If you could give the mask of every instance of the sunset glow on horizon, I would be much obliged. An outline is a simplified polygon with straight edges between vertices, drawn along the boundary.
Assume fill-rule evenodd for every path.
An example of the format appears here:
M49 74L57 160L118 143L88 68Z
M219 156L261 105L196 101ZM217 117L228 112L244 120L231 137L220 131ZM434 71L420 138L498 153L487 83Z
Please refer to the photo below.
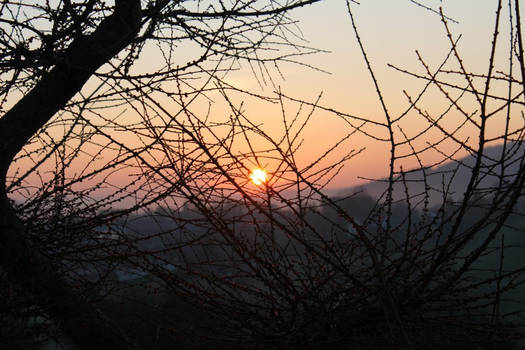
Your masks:
M273 162L282 156L274 147L278 144L285 153L293 149L294 167L309 170L309 175L338 163L337 171L327 173L315 181L328 181L321 186L328 189L343 189L366 184L371 180L388 177L391 152L386 117L357 42L351 33L352 26L345 2L325 1L295 10L292 14L312 50L310 54L297 56L297 62L288 58L278 70L257 71L241 60L220 79L236 88L224 90L206 84L207 79L190 74L195 83L203 84L205 93L194 94L194 86L181 84L181 92L174 81L166 80L163 89L146 94L151 99L143 109L128 108L118 104L107 105L103 92L92 109L104 107L104 113L83 112L89 121L89 129L78 123L71 135L82 135L82 150L68 164L68 176L72 178L78 173L86 180L74 182L75 186L90 186L94 178L85 174L100 174L101 181L111 182L111 186L96 188L105 196L110 189L127 187L130 179L140 184L142 180L136 171L135 157L130 157L128 162L120 150L124 147L129 150L152 145L140 158L151 164L158 162L158 169L168 169L175 164L164 164L162 150L155 147L161 129L167 146L183 150L185 156L200 152L196 144L186 141L177 122L186 123L190 119L209 120L214 126L201 134L205 145L210 142L219 149L223 145L215 140L237 134L238 122L231 123L230 115L239 115L240 120L247 120L242 130L253 130L247 142L231 137L231 146L226 151L242 157L253 152L265 155L261 162L272 169L279 169ZM443 95L436 86L425 91L425 98L416 98L426 88L425 71L418 54L430 69L438 69L449 53L450 43L439 14L414 5L411 1L367 1L352 7L368 55L373 58L372 66L393 124L392 134L397 142L394 170L418 168L422 164L431 166L440 162L445 152L459 158L469 155L466 150L455 151L457 144L453 139L443 140L443 129L431 127L436 119L448 130L456 132L456 140L468 140L472 149L476 148L477 127L474 122L480 113L467 118L453 108L443 116L449 105L449 98L457 98L463 90L450 87L449 95ZM442 7L445 15L451 18L450 28L453 38L458 38L457 49L468 69L480 76L486 71L496 4L469 0L459 2L428 0L425 5L437 9ZM37 192L48 179L40 174L53 177L57 161L35 151L43 146L36 142L24 148L32 157L22 156L10 167L9 174L14 178L39 164L40 173L32 172L24 178ZM164 64L163 47L149 45L141 54L145 56L133 65L133 74L141 75L163 70ZM69 135L69 123L73 128L76 118L65 115L52 120L41 137L45 145L52 145ZM242 173L243 180L258 186L268 183L268 172L257 167L258 160ZM179 51L180 66L201 55L201 46L189 43ZM506 129L505 112L490 118L488 136L492 138ZM508 48L502 42L495 54L495 70L504 72L508 64ZM82 96L90 96L97 91L106 91L97 85L107 83L93 79L83 89ZM119 168L106 178L98 169L107 165L107 159L114 159ZM439 74L442 79L458 69L452 56ZM506 83L502 80L491 83L491 88L505 96ZM462 100L464 110L476 111L476 98ZM174 93L190 96L181 108L173 98ZM279 174L272 181L272 186L280 185L285 178ZM518 131L522 121L518 117L509 126ZM278 85L283 103L276 103L278 95L271 95ZM423 115L410 105L416 100L419 111L430 111L428 115ZM12 195L21 201L26 197L18 192ZM185 174L186 162L182 161L180 174ZM421 151L411 158L412 146ZM501 35L509 35L509 30L502 26ZM14 105L18 96L13 95L13 102L7 105ZM98 129L108 130L107 134L98 133ZM422 79L403 71L421 75ZM319 26L319 18L327 19Z

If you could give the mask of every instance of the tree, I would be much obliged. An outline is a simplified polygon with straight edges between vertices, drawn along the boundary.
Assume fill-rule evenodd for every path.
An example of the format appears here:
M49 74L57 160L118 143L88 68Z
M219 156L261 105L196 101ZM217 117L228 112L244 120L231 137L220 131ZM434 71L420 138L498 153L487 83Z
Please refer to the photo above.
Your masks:
M414 96L406 92L407 109L397 116L390 110L356 23L354 4L347 3L350 22L385 116L383 121L367 119L287 95L276 88L276 95L264 96L236 88L222 78L240 59L251 63L256 77L271 84L270 66L294 58L282 50L272 57L271 45L292 46L300 55L316 51L292 43L287 11L314 1L285 3L251 1L228 4L169 2L117 2L114 9L99 1L63 2L53 7L3 2L2 23L15 30L3 32L4 64L4 100L20 89L25 95L1 117L3 151L2 268L15 284L18 317L29 310L50 319L48 333L59 327L79 347L136 347L119 328L132 332L142 344L165 344L195 347L324 348L435 348L494 347L522 337L521 308L508 300L520 292L522 267L515 257L521 252L518 232L522 232L519 208L525 173L520 118L524 68L519 2L508 2L509 44L507 73L495 69L503 15L502 1L498 1L487 73L476 74L467 71L450 26L451 19L436 10L451 46L448 56L434 69L418 53L423 73L391 67L425 82ZM366 189L378 193L375 199L357 191L341 197L328 197L321 189L358 150L346 153L336 162L328 157L358 132L390 147L389 175ZM348 125L348 132L315 161L305 165L298 161L303 135L315 113L323 112L335 115ZM244 101L277 105L282 113L283 135L271 135L248 115ZM198 44L204 54L177 67L175 57L183 40ZM433 86L446 106L434 115L424 108L424 98ZM248 185L248 173L254 166L271 168L269 179L260 186ZM161 53L155 67L142 67L139 63L152 41ZM221 100L230 110L222 120L201 105L208 100ZM411 133L402 126L416 116L427 122L424 128ZM423 158L429 149L442 156L430 167ZM420 165L408 172L400 166L408 157ZM42 19L55 24L38 30ZM434 142L426 143L431 132L438 132ZM493 120L504 127L490 131ZM472 155L466 159L455 155L459 151ZM464 185L456 185L460 177L468 178ZM460 137L467 130L474 140Z
M198 2L195 6L176 1L117 1L114 7L102 1L87 1L79 2L63 1L41 4L5 1L1 3L2 43L2 108L12 103L14 94L24 94L3 115L0 122L2 145L0 172L2 183L6 183L8 170L14 158L28 140L56 114L62 110L83 109L89 104L112 95L122 95L150 87L156 79L170 79L194 67L200 69L199 63L215 57L257 60L257 53L269 39L276 36L273 32L286 24L287 11L316 1L294 1L281 5L275 1L261 2L251 1L235 2L230 5ZM57 273L55 265L38 246L9 204L6 189L2 186L1 246L2 267L19 286L32 294L37 304L60 325L80 348L102 347L127 348L135 347L83 297L75 293L62 274ZM203 48L201 56L182 67L171 66L170 57L166 57L167 67L149 76L130 76L130 68L148 41L166 42L171 53L175 42L190 40ZM82 96L82 87L95 75L113 85L109 95ZM205 71L213 77L221 71ZM99 70L104 65L109 69Z

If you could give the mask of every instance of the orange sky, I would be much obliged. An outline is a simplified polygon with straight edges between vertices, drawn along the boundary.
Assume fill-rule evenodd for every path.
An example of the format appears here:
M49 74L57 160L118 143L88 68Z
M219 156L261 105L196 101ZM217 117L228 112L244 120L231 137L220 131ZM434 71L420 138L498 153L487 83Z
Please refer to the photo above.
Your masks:
M301 57L301 62L329 72L329 74L299 65L285 63L280 66L284 79L274 70L271 74L275 83L285 95L313 103L319 94L323 94L319 104L345 113L385 124L385 117L355 39L344 1L329 0L296 11L294 15L307 41L302 44L330 52ZM435 69L447 54L450 47L440 16L427 11L408 0L363 0L360 5L352 5L359 30L389 110L394 117L398 115L409 105L403 91L414 97L423 86L422 82L387 67L388 63L418 73L424 72L414 52L417 48L431 69ZM443 7L446 15L459 23L449 23L454 37L462 35L458 48L469 71L484 74L487 70L496 1L462 0L431 0L424 3L434 8ZM352 152L367 149L348 161L328 187L345 187L362 183L361 177L381 177L386 175L389 156L389 143L375 141L361 133L354 133L317 167L335 162ZM313 162L336 142L355 130L336 114L317 109L299 138L304 140L294 156L298 166L303 167ZM247 96L233 93L229 96L237 107L242 103L245 115L275 140L283 136L283 118L281 106L262 102ZM269 83L261 87L250 68L246 65L227 75L226 81L240 88L272 97L274 87ZM502 38L496 54L496 70L507 70L508 26L506 7L500 29ZM436 117L446 108L442 94L433 87L419 106ZM231 113L218 93L209 96L213 102L209 120L216 122L227 120ZM412 112L399 124L408 135L416 134L428 124L418 115ZM269 174L279 169L278 162L262 157L259 161L246 158L246 178L250 170L260 165L268 167ZM154 48L149 48L141 56L137 71L149 71L156 56ZM210 100L200 98L191 103L192 110L204 119ZM296 103L285 99L284 111L289 123L296 114L300 106ZM439 139L440 133L435 129L416 141L416 146L422 147L425 143ZM116 130L115 137L131 147L138 142L137 138ZM450 113L443 124L453 129L462 119L457 113ZM252 135L251 145L260 150L269 146L261 135ZM368 126L364 130L378 137L387 137L386 129ZM179 46L181 62L192 55L194 47ZM503 126L501 117L490 123L490 133L500 132ZM437 152L426 152L424 161L428 164L439 158ZM131 124L142 119L127 110L125 122ZM128 175L119 175L113 182L123 187L129 180ZM396 164L397 169L401 164L406 169L416 165L415 159L408 159ZM169 100L159 97L159 102L171 111L177 110ZM457 135L464 139L473 135L472 128L467 128ZM305 120L310 107L304 107L298 120ZM247 142L238 141L238 150L249 150ZM471 111L477 107L466 99L463 105ZM409 152L409 147L399 148L400 155ZM442 144L441 149L450 150L452 145ZM475 86L482 87L484 81L478 80ZM504 94L505 86L495 91ZM117 113L102 110L107 116ZM396 127L396 138L401 135ZM497 107L497 103L489 107Z
M303 58L306 63L331 73L327 74L299 66L285 65L285 80L278 80L278 86L288 95L312 101L323 91L321 104L349 114L385 122L385 117L355 39L344 1L328 1L297 11L296 15L301 21L301 27L309 45L329 52ZM409 105L403 89L414 97L423 86L422 82L388 67L388 63L407 70L422 73L423 69L415 53L417 49L431 69L435 69L447 55L450 47L440 16L425 10L408 0L383 1L377 0L368 0L352 6L360 33L390 112L396 117ZM458 49L468 70L475 73L486 73L494 24L497 1L434 1L423 2L436 9L443 5L444 14L459 23L449 22L450 29L455 38L461 34ZM365 136L356 134L336 153L340 156L349 150L366 147L367 151L352 160L332 183L332 187L341 187L363 182L356 177L380 177L386 175L389 156L389 144L376 142ZM311 127L305 134L306 139L303 152L298 155L305 163L320 154L339 137L352 130L332 114L319 111L315 116ZM504 6L500 29L500 41L496 55L496 70L506 71L508 63L508 12ZM443 95L434 87L427 94L420 106L436 116L445 109ZM270 93L273 87L267 85L262 91L248 69L230 75L231 81L245 88ZM281 118L279 113L261 113L255 108L251 115L256 119L263 121L268 130L278 133ZM407 134L415 134L427 125L417 113L411 113L400 125ZM436 130L419 139L419 145L437 140L442 134ZM460 122L461 117L452 111L443 124L453 128ZM504 124L501 118L495 118L490 127L491 132L501 131ZM458 135L464 140L473 136L474 130L468 127ZM435 152L426 152L427 161L430 163L441 157ZM471 111L479 107L465 99L463 105ZM416 165L414 158L402 163L406 169ZM455 145L441 144L442 149L449 150ZM484 81L479 79L476 86L482 89ZM385 131L374 129L375 134L385 135ZM457 67L452 58L448 67ZM505 85L498 92L505 96ZM289 114L293 115L295 109L290 105ZM405 154L409 149L401 148L400 153Z

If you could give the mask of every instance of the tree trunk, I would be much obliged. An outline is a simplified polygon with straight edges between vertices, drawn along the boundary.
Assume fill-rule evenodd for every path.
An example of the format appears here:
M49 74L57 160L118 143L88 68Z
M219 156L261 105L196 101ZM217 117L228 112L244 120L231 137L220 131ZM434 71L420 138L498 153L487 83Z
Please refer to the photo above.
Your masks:
M7 171L14 157L34 134L77 93L95 71L129 44L135 37L140 27L140 0L116 0L114 13L102 21L99 26L92 34L75 38L56 66L40 80L37 85L0 119L0 264L11 280L31 293L39 305L80 349L138 349L137 345L127 339L123 333L97 310L84 298L74 293L63 277L54 268L52 261L45 257L27 235L22 222L15 214L8 201L5 185Z

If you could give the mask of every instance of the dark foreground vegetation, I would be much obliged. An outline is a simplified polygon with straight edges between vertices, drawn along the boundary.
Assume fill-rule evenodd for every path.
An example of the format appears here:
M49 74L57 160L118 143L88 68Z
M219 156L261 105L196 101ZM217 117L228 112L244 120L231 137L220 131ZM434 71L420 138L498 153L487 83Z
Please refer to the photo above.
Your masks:
M461 279L433 299L420 294L432 293L449 274L453 274L494 225L489 224L459 250L446 268L430 281L428 290L419 291L424 263L430 263L437 247L447 244L459 204L451 201L424 211L412 208L404 200L392 206L389 235L385 236L385 221L381 216L384 205L359 189L347 196L313 201L301 221L305 227L299 240L291 238L284 228L276 227L255 208L251 208L241 200L228 199L206 212L221 213L230 235L225 237L208 218L189 204L179 209L160 207L154 212L120 217L110 224L92 228L99 240L79 243L84 249L83 260L74 262L68 269L71 280L89 281L90 288L83 290L91 302L143 347L153 349L229 349L233 347L263 349L364 349L405 348L407 340L417 349L517 349L523 330L520 323L525 292L520 282L525 242L523 236L525 201L520 201L487 250ZM56 323L46 317L23 290L15 291L4 274L2 281L2 338L6 349L40 348L43 343L69 346L69 342ZM383 282L379 281L365 244L340 211L350 213L377 249L388 253L380 259L391 261ZM461 229L468 230L481 216L488 215L492 198L488 195L476 199L476 204L464 217ZM341 271L315 257L310 250L320 246L331 251L347 271ZM376 296L387 292L373 288L386 286L395 305L383 306ZM271 214L281 218L294 217L290 209L280 209L277 202ZM227 238L236 237L243 250L237 252ZM353 286L352 276L360 276L367 286ZM69 217L71 227L81 222L81 218ZM109 246L120 242L120 255ZM494 319L496 305L497 313L507 316ZM336 211L328 202L337 203ZM417 255L406 254L411 250L417 251ZM243 254L247 252L252 255L249 260ZM72 228L65 226L59 228L66 231ZM501 266L503 250L505 259Z

